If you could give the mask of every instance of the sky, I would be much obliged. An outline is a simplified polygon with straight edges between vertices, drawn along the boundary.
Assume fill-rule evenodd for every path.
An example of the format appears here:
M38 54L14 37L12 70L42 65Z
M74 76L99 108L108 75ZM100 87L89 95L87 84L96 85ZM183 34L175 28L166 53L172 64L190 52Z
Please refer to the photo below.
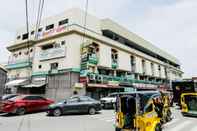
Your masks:
M181 67L184 72L184 77L188 77L197 76L197 9L197 0L89 0L88 12L100 18L109 18L115 21L121 25L127 28L131 31L137 34L167 52L179 59L181 63ZM6 63L9 57L9 53L6 49L6 45L7 46L14 40L16 31L19 27L25 26L25 0L7 0L1 2L0 7L0 63ZM43 18L57 14L62 12L70 8L78 8L85 9L85 4L86 0L45 0ZM37 8L39 0L29 0L29 15L30 23L34 23L36 19Z

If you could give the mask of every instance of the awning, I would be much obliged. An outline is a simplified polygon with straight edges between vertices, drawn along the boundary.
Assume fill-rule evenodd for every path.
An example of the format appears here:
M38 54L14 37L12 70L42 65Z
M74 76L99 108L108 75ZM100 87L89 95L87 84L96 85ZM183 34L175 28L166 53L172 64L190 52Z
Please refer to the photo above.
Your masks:
M34 84L32 83L27 85L21 86L24 88L34 88L34 87L38 88L43 86L47 84Z
M6 83L5 86L7 87L14 86L18 86L27 84L28 80L26 79L16 79L18 80L13 80Z

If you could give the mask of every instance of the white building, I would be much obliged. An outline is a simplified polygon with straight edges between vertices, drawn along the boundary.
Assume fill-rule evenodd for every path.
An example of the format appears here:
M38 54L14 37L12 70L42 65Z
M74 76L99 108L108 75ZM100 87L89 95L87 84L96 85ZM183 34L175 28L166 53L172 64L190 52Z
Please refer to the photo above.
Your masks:
M87 15L86 26L84 23L85 13L78 9L71 9L58 15L47 18L42 21L39 29L38 30L38 37L35 39L36 26L32 26L28 35L25 27L18 30L16 34L16 40L9 46L7 48L12 54L9 59L7 67L8 71L8 77L11 82L6 84L17 88L19 92L39 93L43 93L50 97L54 97L57 99L63 98L72 94L73 90L78 90L80 93L90 95L97 98L101 95L105 95L109 92L120 90L124 90L124 87L134 86L138 88L149 89L157 88L160 85L166 85L171 80L181 79L183 73L180 68L180 62L174 57L133 33L109 19L100 19L89 14ZM23 81L22 83L16 83L17 79Z

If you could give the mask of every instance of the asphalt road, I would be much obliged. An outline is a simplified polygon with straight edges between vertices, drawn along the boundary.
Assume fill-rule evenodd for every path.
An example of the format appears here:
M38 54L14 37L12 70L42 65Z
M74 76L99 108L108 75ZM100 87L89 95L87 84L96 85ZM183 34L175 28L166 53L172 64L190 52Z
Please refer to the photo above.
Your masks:
M0 130L5 131L114 131L114 111L112 110L104 110L100 113L95 115L66 115L59 117L52 117L46 116L46 113L42 113L28 114L23 116L19 116L1 115L0 118ZM197 118L187 117L183 117L177 109L172 109L174 115L174 119L163 127L164 131L197 131Z

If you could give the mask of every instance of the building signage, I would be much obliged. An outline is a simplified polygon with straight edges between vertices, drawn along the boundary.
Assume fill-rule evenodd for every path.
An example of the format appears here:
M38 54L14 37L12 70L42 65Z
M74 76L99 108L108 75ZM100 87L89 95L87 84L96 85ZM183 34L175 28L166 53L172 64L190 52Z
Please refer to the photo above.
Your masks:
M45 60L52 59L56 58L65 57L65 48L54 48L52 49L44 50L40 52L39 56L39 60Z
M65 30L67 26L66 24L66 26L62 26L49 30L50 31L40 32L38 34L38 38L41 38L53 35L61 32L65 31Z

